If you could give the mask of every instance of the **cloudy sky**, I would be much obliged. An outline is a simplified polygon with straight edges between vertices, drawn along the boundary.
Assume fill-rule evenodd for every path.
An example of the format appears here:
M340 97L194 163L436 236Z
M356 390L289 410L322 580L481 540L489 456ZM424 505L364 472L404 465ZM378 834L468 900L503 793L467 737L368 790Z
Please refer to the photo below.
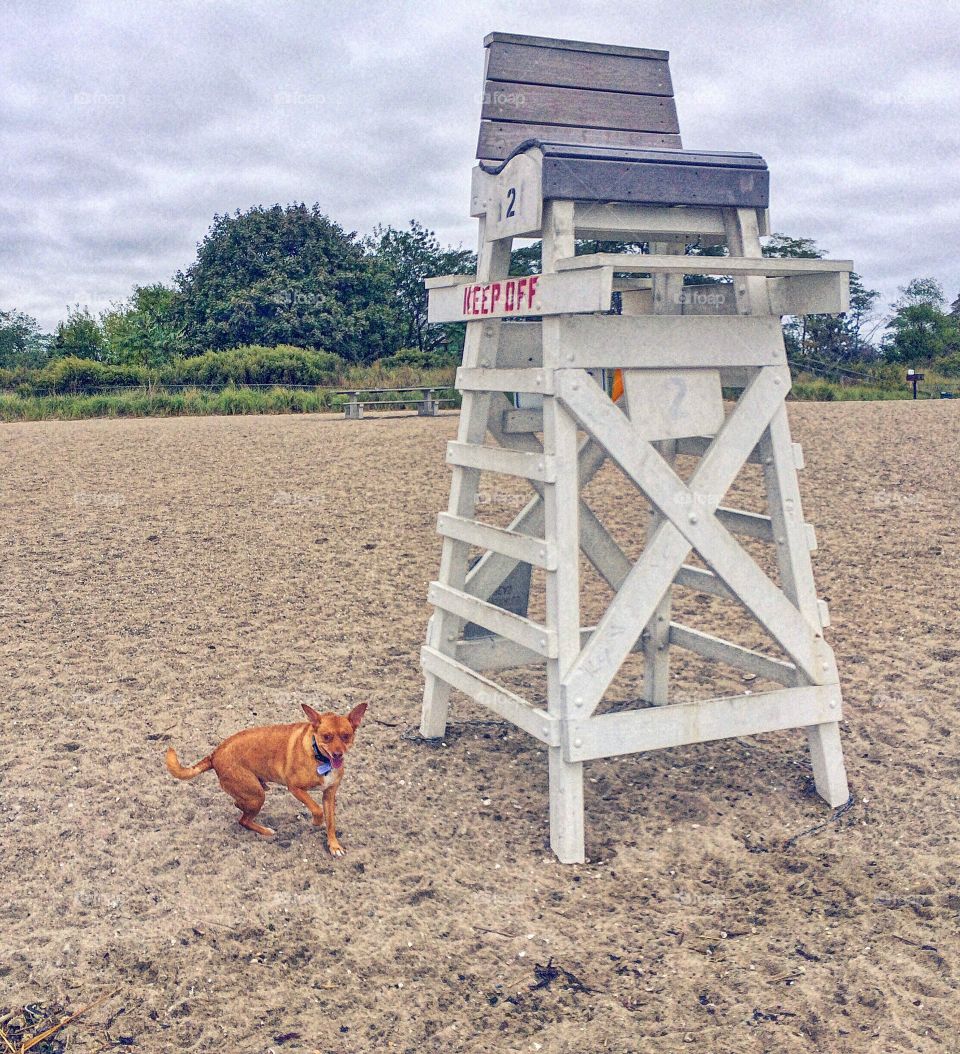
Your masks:
M495 30L669 49L684 143L688 148L753 150L771 165L773 229L813 238L833 256L852 257L868 285L881 290L885 306L913 276L936 276L952 301L960 291L960 4L876 0L872 3L554 0L498 2L451 0L197 0L3 1L0 59L0 308L25 310L51 329L72 303L98 310L129 295L132 285L167 280L189 263L214 214L275 202L314 201L345 228L368 234L377 223L404 224L415 216L451 243L473 244L475 228L468 215L468 190L479 116L484 34Z

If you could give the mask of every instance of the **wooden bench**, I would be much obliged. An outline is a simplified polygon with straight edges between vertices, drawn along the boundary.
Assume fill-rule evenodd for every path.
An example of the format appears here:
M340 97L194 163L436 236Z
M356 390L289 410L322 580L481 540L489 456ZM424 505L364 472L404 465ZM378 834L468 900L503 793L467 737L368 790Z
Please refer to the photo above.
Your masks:
M412 386L403 388L361 388L341 390L332 393L339 395L348 395L349 399L344 408L345 419L357 420L362 419L365 408L381 408L404 404L407 400L397 399L361 399L361 394L380 395L391 393L419 392L423 395L417 405L417 416L438 416L441 403L454 404L456 399L441 399L436 397L437 388L418 386Z

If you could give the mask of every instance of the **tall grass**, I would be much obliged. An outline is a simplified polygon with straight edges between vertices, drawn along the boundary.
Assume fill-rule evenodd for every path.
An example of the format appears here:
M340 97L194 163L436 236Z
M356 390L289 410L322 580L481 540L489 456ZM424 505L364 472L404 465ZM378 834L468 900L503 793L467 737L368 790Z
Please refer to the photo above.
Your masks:
M317 413L341 410L348 397L322 389L296 389L276 386L271 388L258 389L231 387L218 391L187 389L180 391L123 391L92 394L71 394L38 396L0 393L0 421L73 420L92 418L164 417L183 416ZM410 408L420 401L419 393L409 393L409 397L395 396L396 408ZM435 394L452 399L456 393L449 389Z

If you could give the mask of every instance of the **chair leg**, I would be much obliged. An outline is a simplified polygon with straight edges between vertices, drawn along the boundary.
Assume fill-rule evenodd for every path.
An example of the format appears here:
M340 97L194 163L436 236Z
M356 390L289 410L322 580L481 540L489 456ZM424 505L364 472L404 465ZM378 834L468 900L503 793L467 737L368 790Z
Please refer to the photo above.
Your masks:
M548 762L550 809L550 846L561 863L582 863L585 859L584 834L583 762L570 763L564 760L561 747L551 747Z
M807 730L812 765L817 793L833 807L837 807L846 803L849 797L849 791L843 756L838 722L830 722L822 724L809 726Z

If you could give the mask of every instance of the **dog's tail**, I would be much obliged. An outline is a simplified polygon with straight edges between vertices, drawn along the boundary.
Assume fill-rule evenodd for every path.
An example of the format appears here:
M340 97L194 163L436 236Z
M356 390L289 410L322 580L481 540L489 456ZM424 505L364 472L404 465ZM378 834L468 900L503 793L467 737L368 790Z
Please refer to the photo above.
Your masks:
M191 767L183 767L180 763L176 753L172 747L168 747L165 758L167 768L174 777L181 780L190 780L213 767L213 754L208 755Z

